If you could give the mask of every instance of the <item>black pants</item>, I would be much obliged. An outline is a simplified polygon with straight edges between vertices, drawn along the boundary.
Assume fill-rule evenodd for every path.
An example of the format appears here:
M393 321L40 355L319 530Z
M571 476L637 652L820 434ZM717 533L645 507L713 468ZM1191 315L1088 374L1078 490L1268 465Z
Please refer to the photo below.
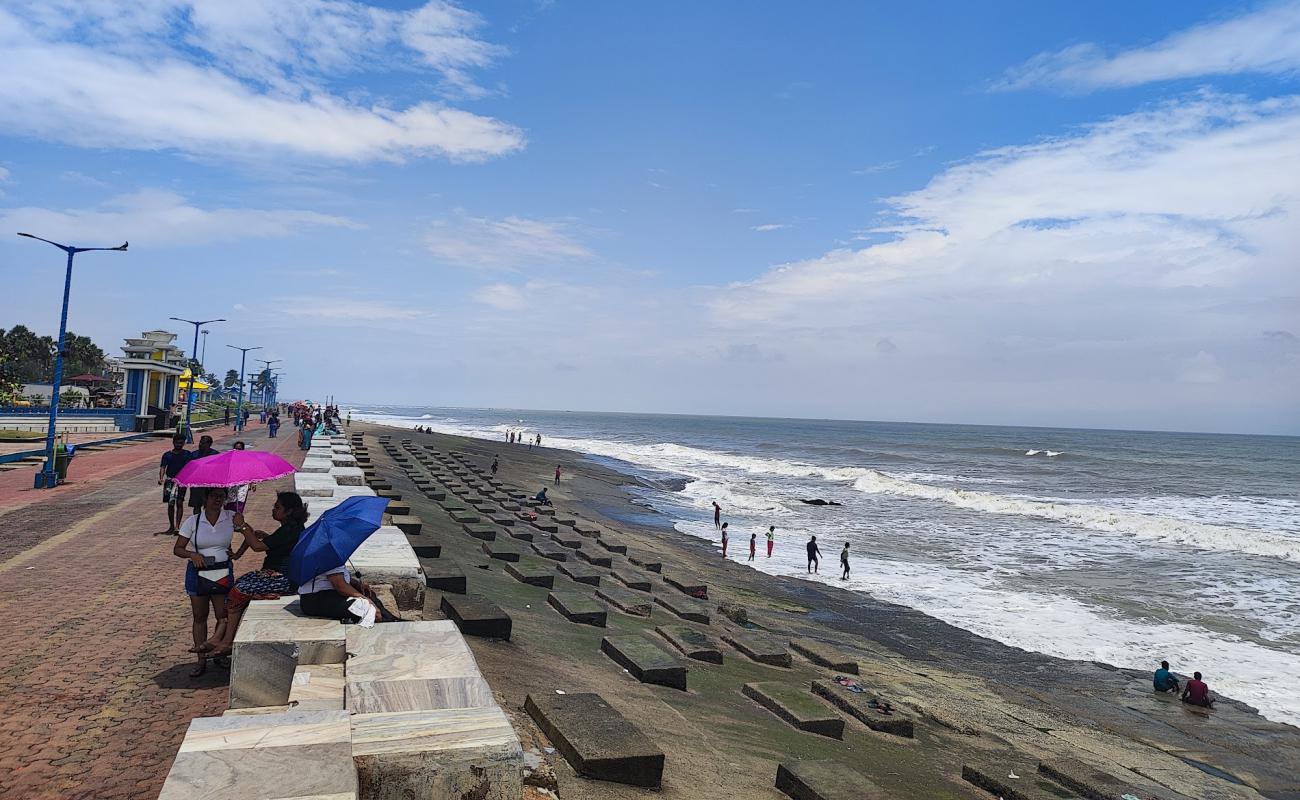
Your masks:
M352 613L348 607L353 598L331 589L323 591L300 595L300 605L305 616L335 619L345 622L358 622L360 617ZM399 621L399 619L380 602L372 598L367 598L376 605L378 621Z

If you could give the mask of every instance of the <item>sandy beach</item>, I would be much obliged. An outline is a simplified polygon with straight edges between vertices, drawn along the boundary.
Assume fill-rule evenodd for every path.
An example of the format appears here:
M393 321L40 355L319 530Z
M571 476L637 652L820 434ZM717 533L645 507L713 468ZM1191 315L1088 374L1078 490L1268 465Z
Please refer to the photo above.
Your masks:
M834 673L797 656L789 668L759 664L729 646L722 665L690 663L689 692L638 683L599 651L601 637L619 631L655 633L655 626L682 622L656 605L648 620L610 611L608 629L571 624L546 605L546 590L516 581L433 502L425 500L382 453L375 458L379 468L425 522L423 541L440 541L444 556L463 567L471 593L487 596L514 619L511 641L471 640L486 676L526 741L533 725L520 710L527 695L596 691L649 734L668 756L662 792L664 797L771 797L775 761L792 758L825 759L853 766L892 797L989 797L961 779L963 766L989 764L1032 780L1038 764L1084 764L1142 777L1160 797L1233 798L1300 797L1300 730L1263 719L1250 707L1225 697L1208 713L1151 692L1149 673L1052 658L985 639L913 610L811 581L770 576L720 558L710 543L676 532L666 519L634 503L626 490L634 480L572 452L356 423L351 427L447 451L458 450L484 468L499 454L502 479L531 495L545 484L560 511L574 513L663 561L663 575L687 574L707 586L712 636L813 639L851 655L861 666L863 684L916 724L913 739L881 733L850 719L841 741L798 731L742 693L745 683L777 681L796 686L833 679ZM561 762L558 766L562 797L631 797L639 793L624 786L580 780ZM743 609L750 623L744 628L718 612L719 606ZM823 545L823 570L837 570L835 548ZM425 613L436 617L440 595L431 590ZM523 547L522 563L546 564ZM559 575L555 588L581 588ZM779 540L778 546L803 548L803 541ZM552 483L556 465L564 471L560 485ZM748 547L737 537L731 547Z

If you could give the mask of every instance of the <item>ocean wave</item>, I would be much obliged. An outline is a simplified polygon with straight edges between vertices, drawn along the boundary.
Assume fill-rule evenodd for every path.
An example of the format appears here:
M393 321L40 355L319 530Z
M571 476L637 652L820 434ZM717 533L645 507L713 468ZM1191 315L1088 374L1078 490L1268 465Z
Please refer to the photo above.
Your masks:
M1127 535L1141 539L1218 551L1235 552L1300 562L1300 538L1275 531L1254 530L1201 523L1180 519L1117 509L1075 501L1014 497L987 492L948 488L903 480L875 470L868 470L866 474L855 480L854 488L868 494L886 494L932 500L979 512L1025 516L1062 522L1093 530Z

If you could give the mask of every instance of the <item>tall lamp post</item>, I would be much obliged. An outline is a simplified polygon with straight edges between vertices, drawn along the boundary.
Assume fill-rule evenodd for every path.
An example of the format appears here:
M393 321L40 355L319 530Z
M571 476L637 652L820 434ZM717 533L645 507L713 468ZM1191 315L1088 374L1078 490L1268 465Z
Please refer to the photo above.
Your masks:
M195 393L193 387L196 378L194 368L190 367L191 377L187 393L185 423L185 435L187 444L193 442L191 419L193 403ZM214 319L197 321L174 317L168 317L171 320L184 322L195 326L194 345L191 354L191 361L198 350L199 329L203 325L216 322L224 322L226 319Z
M267 377L267 382L263 382L262 387L262 404L264 408L268 405L266 400L267 396L267 383L270 377L270 365L276 363L283 361L283 359L268 360L258 359L254 360L264 364L264 370L259 373L259 377Z
M236 407L235 426L235 431L241 431L243 428L243 388L246 357L247 352L257 349L262 349L261 346L242 348L227 344L227 347L241 351L241 356L240 379L239 386L240 388L238 402Z
M206 341L210 330L205 329L201 331L203 338L199 359L201 366L203 366L206 373Z
M57 485L58 479L55 456L55 437L61 385L71 280L74 255L78 253L90 251L126 251L129 243L125 242L119 247L93 247L89 248L70 246L62 244L30 234L20 232L16 235L48 243L65 252L67 256L65 283L63 295L57 352L51 392L49 423L46 440L46 462L44 468L35 477L34 488L52 488Z

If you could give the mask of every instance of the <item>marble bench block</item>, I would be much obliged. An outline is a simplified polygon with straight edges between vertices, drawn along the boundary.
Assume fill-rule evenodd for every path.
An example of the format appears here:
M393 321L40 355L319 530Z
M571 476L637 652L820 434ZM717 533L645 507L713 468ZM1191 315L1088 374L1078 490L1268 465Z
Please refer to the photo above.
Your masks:
M572 623L590 625L596 627L606 627L607 617L607 611L605 607L584 594L576 592L558 591L548 594L547 603Z
M352 455L335 452L331 458L333 467L359 467L358 459Z
M522 794L523 753L519 740L500 707L482 707L352 715L351 746L361 797L376 800L441 800L445 798L473 798L477 800L518 800Z
M386 623L369 629L349 625L347 640L349 654L346 677L348 710L355 714L380 713L497 706L461 633L450 620L435 621Z
M302 464L297 470L297 474L306 473L327 473L333 466L332 459L321 456L308 455L304 460Z
M442 613L452 620L464 635L509 640L512 628L512 619L507 613L484 597L466 594L461 596L443 596L440 605Z
M294 710L277 713L224 716L192 719L160 794L158 800L247 800L251 798L357 798L358 775L352 761L351 728L347 711ZM119 764L120 769L133 768L131 764Z
M670 644L689 658L707 663L720 664L724 663L724 657L720 646L705 631L693 626L685 625L667 625L656 627L656 632L666 639Z
M391 585L400 610L418 610L423 608L425 581L420 563L405 535L399 528L383 525L362 543L349 559L349 566L354 573L368 583L385 583Z
M360 496L369 497L375 497L377 492L368 486L362 485L337 485L333 493L332 497L339 500L345 499L349 497L356 497Z
M721 636L723 640L754 661L772 666L791 667L792 659L782 640L770 635L749 631L728 630L723 631Z
M517 563L507 563L504 570L517 580L524 584L538 586L550 589L554 584L554 576L549 564L538 564L535 559L522 559Z
M232 708L284 705L288 702L295 670L302 664L341 664L346 657L344 626L337 621L302 616L297 596L275 600L253 601L246 611L233 643L228 705Z
M558 565L558 571L579 583L594 586L599 586L604 572L589 566L573 562L563 562Z
M299 665L294 674L288 699L290 704L297 710L344 710L344 664L332 664Z
M326 473L300 473L294 475L295 490L302 498L332 497L334 492L338 485L333 476Z
M641 682L664 686L685 691L687 687L687 671L685 666L674 656L646 637L637 635L603 637L600 650Z
M608 569L612 566L612 557L608 554L590 551L583 549L578 549L576 552L577 557L582 560L587 562L593 566Z
M817 640L806 638L796 638L789 641L790 648L815 664L837 672L855 675L859 674L859 666L855 659L831 646Z
M527 695L524 708L580 777L651 788L660 786L664 763L664 754L644 733L596 694L575 693L564 695Z
M861 722L871 729L880 732L907 738L914 737L914 721L894 708L887 716L870 705L874 698L872 694L852 692L845 687L828 681L814 680L811 685L812 692Z
M649 595L628 590L620 587L616 584L607 584L596 589L595 595L624 613L634 616L643 617L651 616L653 605Z
M631 589L642 592L650 592L652 588L652 584L650 579L636 571L627 569L613 568L610 573L614 578Z
M532 549L539 555L550 560L563 562L568 560L569 555L569 551L548 541L543 540L541 541L533 541L531 545Z
M742 688L742 693L800 730L836 739L842 739L845 721L797 684L778 681L746 683Z
M779 764L775 783L775 787L793 800L891 800L895 795L887 794L857 771L838 763L829 761L807 761L793 760Z
M689 621L707 625L710 620L709 606L681 595L665 594L654 596L654 602L681 618Z
M362 469L358 467L332 467L329 472L340 485L348 485L357 486L364 485L364 473Z

